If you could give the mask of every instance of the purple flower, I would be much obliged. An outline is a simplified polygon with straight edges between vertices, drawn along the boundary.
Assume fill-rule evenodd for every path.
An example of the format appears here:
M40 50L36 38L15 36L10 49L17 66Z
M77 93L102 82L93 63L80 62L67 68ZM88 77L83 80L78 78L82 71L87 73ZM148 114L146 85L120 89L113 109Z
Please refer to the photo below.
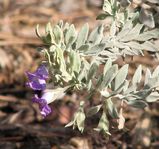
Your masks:
M34 95L34 99L33 97L32 101L39 104L39 107L41 111L40 113L41 113L43 117L45 117L49 114L50 114L52 110L51 109L48 104L52 102L53 100L54 94L55 93L49 90L45 90L40 98L39 96L38 98L38 95Z
M29 80L26 84L26 85L34 90L44 90L46 87L46 80L48 77L48 71L46 67L44 66L46 65L42 65L38 67L38 68L34 73L26 72L26 74Z

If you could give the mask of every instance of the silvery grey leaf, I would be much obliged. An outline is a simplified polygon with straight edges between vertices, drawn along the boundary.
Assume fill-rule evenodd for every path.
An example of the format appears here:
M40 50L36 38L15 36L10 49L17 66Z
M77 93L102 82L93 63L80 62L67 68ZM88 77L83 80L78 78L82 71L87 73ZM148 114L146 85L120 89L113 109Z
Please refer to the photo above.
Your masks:
M108 0L104 0L103 9L103 11L107 12L109 15L113 15L112 11L112 7L110 2Z
M119 116L118 112L114 104L111 99L112 98L108 98L106 101L106 107L108 111L108 112L112 118L118 118Z
M144 107L148 106L148 104L142 100L131 100L127 102L127 104L132 106L136 108L146 108Z
M159 3L159 1L157 0L145 0L148 2L156 4Z
M133 25L132 20L130 20L126 22L122 28L122 30L117 34L117 38L115 39L119 40L126 36L133 27Z
M152 90L150 89L144 89L139 91L133 94L139 98L137 99L144 99L151 94Z
M77 49L81 47L83 45L84 45L87 39L89 30L89 26L87 22L81 29L79 32L79 33L77 37L76 43L76 47Z
M89 108L86 115L89 117L93 116L94 115L99 112L100 108L101 110L102 105L101 104L90 108Z
M55 40L57 44L61 43L62 37L63 36L62 33L63 35L61 28L57 25L55 25L53 29L53 35L54 33Z
M110 36L115 36L117 28L116 27L116 22L115 21L111 24L110 31Z
M83 54L88 55L97 55L105 49L105 44L103 43L96 45L92 47L88 50L83 53Z
M136 85L136 84L140 83L142 76L142 67L143 66L139 65L134 74L132 80L132 85Z
M106 73L103 78L103 83L102 81L101 87L102 89L107 87L109 84L110 82L111 84L111 82L115 77L117 73L118 69L118 65L112 65L114 66L110 67Z
M87 81L89 81L94 77L97 72L98 67L97 63L94 62L91 66L87 76Z
M153 72L152 74L152 78L157 77L159 77L159 66L157 66Z
M143 49L147 51L158 52L159 51L159 47L158 47L154 44L149 41L145 41L142 45Z
M143 24L138 24L130 30L126 35L126 36L120 39L120 41L125 42L127 42L135 39L139 36L140 32L143 27Z
M103 25L100 25L94 29L90 34L88 39L88 43L92 44L93 45L99 44L101 41L103 37L103 32L104 28Z
M152 77L150 69L147 68L146 70L145 77L144 85L146 85L147 84L149 79Z
M81 46L76 50L79 51L80 53L84 53L84 52L89 50L90 47L89 44L86 44Z
M139 34L139 36L135 39L138 41L145 41L155 38L153 39L159 38L159 29L155 29L151 30L145 31L143 33Z
M97 128L93 129L97 131L102 131L107 134L110 135L111 135L109 132L109 121L105 112L103 110L103 113L101 117L98 125Z
M133 49L142 50L143 50L143 46L137 42L133 41L131 41L126 43L125 44L125 45Z
M110 69L112 66L112 60L109 58L106 63L104 67L103 74L105 75L109 68Z
M149 78L147 84L145 84L144 89L149 89L154 88L159 86L159 77L158 76L154 78Z
M152 92L148 97L147 96L145 100L148 102L155 102L159 100L159 93L157 92Z
M76 31L74 25L72 24L67 31L65 37L66 48L69 48L73 43L76 39Z
M75 72L79 73L81 66L81 60L79 55L80 54L74 51L72 49L69 54L70 64L70 66L71 72Z
M127 64L123 66L118 72L115 78L115 90L119 88L120 86L125 80L127 76L128 72L128 66L130 65Z

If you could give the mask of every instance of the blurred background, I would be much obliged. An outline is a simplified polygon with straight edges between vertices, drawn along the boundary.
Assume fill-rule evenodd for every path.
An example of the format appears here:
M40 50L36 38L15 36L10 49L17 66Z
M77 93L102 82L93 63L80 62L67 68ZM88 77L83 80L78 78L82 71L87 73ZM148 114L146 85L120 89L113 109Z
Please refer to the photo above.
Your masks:
M0 0L0 149L79 149L119 149L150 148L155 149L159 148L159 103L151 104L149 108L146 111L126 108L124 114L126 121L125 129L121 131L112 130L112 135L109 139L97 133L93 132L87 128L83 135L77 131L73 131L72 128L64 128L64 125L69 122L76 108L76 103L67 103L68 100L76 101L77 98L80 98L81 94L75 94L71 93L66 96L64 102L56 102L52 105L53 113L44 120L39 113L38 106L31 103L32 91L25 86L26 79L25 75L25 71L34 71L37 67L40 61L41 56L36 49L42 45L42 44L35 34L35 28L38 23L43 28L48 22L57 23L60 19L74 24L78 29L87 21L92 29L94 27L100 22L96 21L96 16L101 12L102 0ZM131 66L130 75L133 74L136 65L140 63L147 67L154 67L158 64L158 60L153 59L147 52L145 57L134 56L133 60L127 57L126 62L132 65ZM120 60L117 62L121 65L124 63ZM97 121L95 119L91 121Z

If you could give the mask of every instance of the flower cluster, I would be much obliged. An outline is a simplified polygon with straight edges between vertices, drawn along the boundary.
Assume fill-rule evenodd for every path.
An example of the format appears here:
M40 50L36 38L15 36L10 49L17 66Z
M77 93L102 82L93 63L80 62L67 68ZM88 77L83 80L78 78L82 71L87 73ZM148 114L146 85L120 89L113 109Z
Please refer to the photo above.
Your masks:
M51 99L52 99L53 95L53 93L48 92L46 89L46 78L47 80L49 73L48 75L48 71L45 65L40 65L42 66L39 66L37 70L33 73L27 72L26 73L27 76L29 81L25 84L29 87L35 91L38 90L38 91L42 91L42 95L40 98L36 93L32 99L32 101L39 104L39 107L41 111L42 116L45 117L49 114L51 113L51 109L48 104L49 104Z

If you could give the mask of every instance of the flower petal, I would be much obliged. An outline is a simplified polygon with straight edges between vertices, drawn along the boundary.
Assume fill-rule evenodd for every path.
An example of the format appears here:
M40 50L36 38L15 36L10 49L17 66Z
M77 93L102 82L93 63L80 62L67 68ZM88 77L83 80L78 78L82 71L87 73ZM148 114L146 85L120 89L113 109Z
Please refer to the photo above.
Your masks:
M38 103L39 107L41 111L40 113L41 113L43 117L45 117L50 114L52 110L51 109L47 103L46 99L42 98L39 98L37 94L36 93L32 99L33 102Z
M51 113L52 111L50 107L48 106L50 105L46 105L40 108L41 110L41 112L39 113L41 113L43 117L45 117Z
M46 81L42 79L34 78L35 79L31 81L26 83L26 85L34 90L44 90L46 87Z
M48 71L45 65L43 64L39 66L35 73L36 75L44 79L47 79L49 74L48 75Z

